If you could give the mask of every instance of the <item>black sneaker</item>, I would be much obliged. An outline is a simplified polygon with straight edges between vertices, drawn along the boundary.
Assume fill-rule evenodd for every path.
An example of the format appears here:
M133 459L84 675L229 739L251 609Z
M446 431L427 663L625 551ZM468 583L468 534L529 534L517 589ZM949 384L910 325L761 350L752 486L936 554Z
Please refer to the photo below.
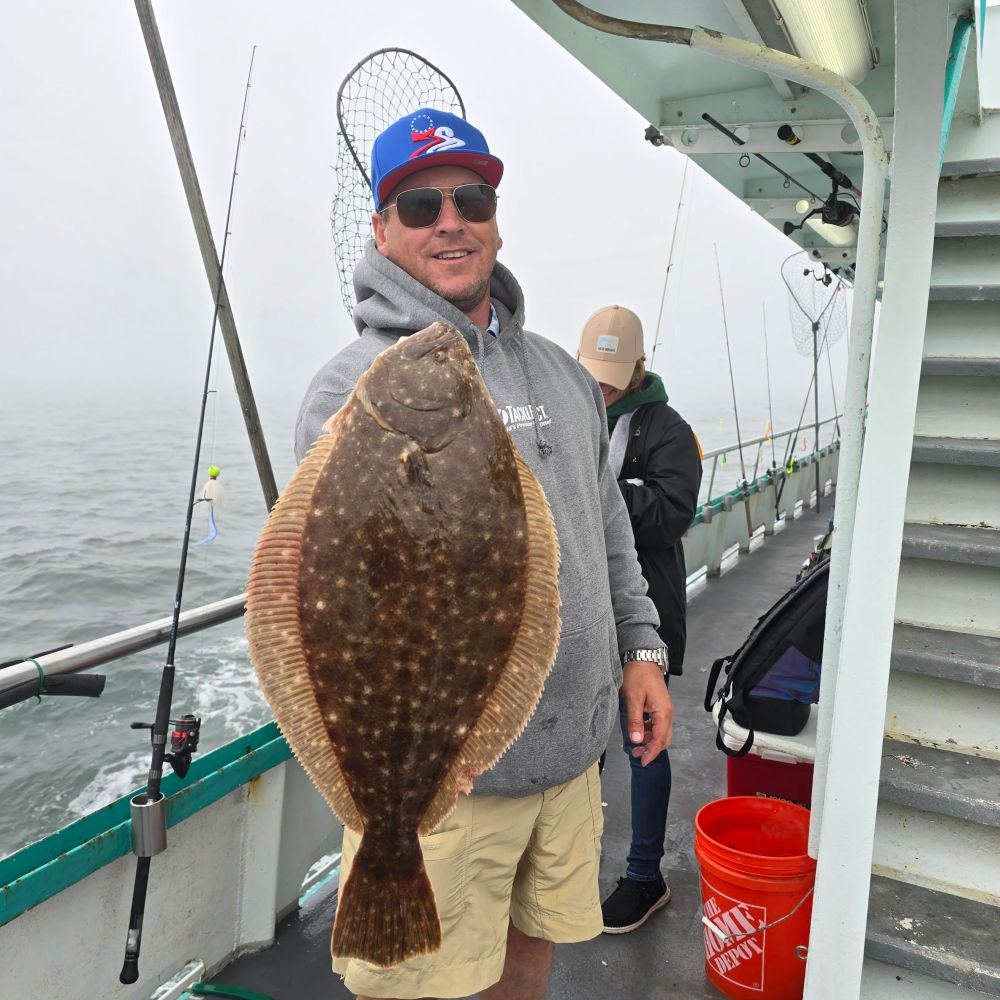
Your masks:
M616 889L602 904L604 932L611 934L620 934L632 931L639 927L658 909L666 905L670 901L671 893L661 874L655 881L641 881L626 877L620 878Z

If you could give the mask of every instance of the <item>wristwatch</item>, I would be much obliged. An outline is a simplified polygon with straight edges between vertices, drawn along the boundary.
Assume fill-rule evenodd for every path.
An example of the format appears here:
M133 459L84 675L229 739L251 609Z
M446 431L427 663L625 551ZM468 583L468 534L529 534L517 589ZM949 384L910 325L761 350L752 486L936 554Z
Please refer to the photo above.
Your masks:
M656 648L632 649L625 651L622 655L622 665L635 660L653 662L659 665L665 676L669 671L668 652L666 648Z

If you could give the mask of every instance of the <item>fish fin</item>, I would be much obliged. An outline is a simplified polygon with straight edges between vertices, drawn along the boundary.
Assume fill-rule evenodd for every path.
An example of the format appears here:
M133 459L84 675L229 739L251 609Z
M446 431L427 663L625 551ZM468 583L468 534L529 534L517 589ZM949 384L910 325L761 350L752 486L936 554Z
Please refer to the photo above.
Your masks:
M466 739L434 798L422 816L418 832L424 836L435 829L455 808L458 790L495 763L523 731L541 699L545 680L556 658L560 632L558 575L559 571L559 548L551 510L540 483L515 448L514 455L525 504L528 542L528 567L524 609L507 666L479 718Z
M301 543L319 474L338 438L338 425L331 421L328 433L320 437L301 464L269 515L255 550L248 581L245 623L250 653L262 690L273 711L277 723L303 768L345 826L360 832L364 826L332 746L313 688L302 642L298 608Z
M387 862L375 843L363 836L346 882L340 889L331 947L332 955L339 958L357 958L385 969L419 955L434 953L440 949L442 936L434 893L428 877L417 837L411 832L412 843L393 845L391 862Z

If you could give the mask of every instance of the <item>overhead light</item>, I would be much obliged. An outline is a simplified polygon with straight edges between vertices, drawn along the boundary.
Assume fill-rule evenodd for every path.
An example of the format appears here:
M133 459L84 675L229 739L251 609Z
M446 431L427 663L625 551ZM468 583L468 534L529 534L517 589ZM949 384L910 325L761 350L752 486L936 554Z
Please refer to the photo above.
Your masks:
M858 235L856 227L852 224L844 225L833 225L822 221L821 216L814 216L805 220L805 224L831 245L839 247L856 246Z
M859 0L773 0L800 58L819 64L857 85L863 80L874 63L870 32Z

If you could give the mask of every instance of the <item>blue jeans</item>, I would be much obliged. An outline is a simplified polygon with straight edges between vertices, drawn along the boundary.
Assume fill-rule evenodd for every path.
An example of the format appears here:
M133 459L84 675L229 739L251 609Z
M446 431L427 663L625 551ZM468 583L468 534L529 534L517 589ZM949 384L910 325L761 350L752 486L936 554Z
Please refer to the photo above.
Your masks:
M627 860L626 877L642 881L655 881L660 874L660 862L663 856L667 814L671 785L671 769L667 750L663 752L644 769L639 759L630 755L635 746L629 739L627 729L627 714L623 703L620 699L620 718L623 740L623 748L629 758L631 775L631 801L632 839Z

